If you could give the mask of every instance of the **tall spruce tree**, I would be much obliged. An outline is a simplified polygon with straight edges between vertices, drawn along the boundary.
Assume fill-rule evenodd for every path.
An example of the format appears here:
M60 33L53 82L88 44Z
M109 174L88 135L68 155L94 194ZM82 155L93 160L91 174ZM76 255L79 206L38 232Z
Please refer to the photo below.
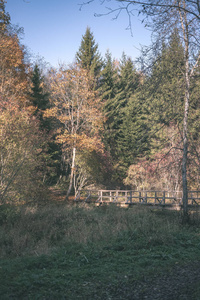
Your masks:
M113 100L115 97L117 90L118 76L116 64L116 60L115 62L112 58L111 52L107 51L105 57L104 63L103 65L103 69L101 73L101 81L100 92L103 103L103 110L105 118L103 134L103 139L105 146L108 151L110 151L111 147L111 146L114 142L114 137L112 127L113 120L112 116L113 112Z
M111 152L113 156L117 159L121 156L121 157L125 154L122 154L121 144L119 141L123 134L122 130L123 126L122 125L124 121L125 115L125 110L129 101L130 97L132 97L137 88L139 84L139 73L136 72L133 61L123 53L120 65L119 66L119 78L117 84L117 91L109 106L110 110L108 116L113 134L113 138L114 142L111 146L112 151Z
M143 88L144 87L140 86L129 99L127 104L123 111L124 115L123 122L120 127L120 133L119 137L118 146L121 152L121 163L126 167L137 162L138 158L142 157L149 154L150 150L151 140L149 134L151 131L149 120L149 116L148 112L146 108L145 98L145 94L143 92Z
M49 108L49 94L45 91L44 86L44 76L42 76L42 72L37 64L35 64L31 78L31 90L29 94L30 102L35 108L35 113L34 113L38 118L40 121L40 125L41 129L49 129L50 124L47 119L43 118L43 114L46 109Z
M127 107L130 100L133 96L137 89L139 85L140 79L140 75L135 69L133 61L123 53L120 63L112 60L111 56L108 52L106 58L106 63L103 70L101 79L103 83L102 88L104 91L103 95L105 100L104 107L104 112L106 116L106 121L104 127L104 138L105 144L112 157L113 165L115 169L115 180L122 183L122 180L125 175L127 162L128 161L127 157L130 153L126 153L127 148L124 144L125 140L125 136L127 133L126 140L127 144L129 139L127 129L128 127L129 129L133 121L130 117L126 120L127 116ZM127 127L124 126L125 122Z
M97 79L99 77L102 66L102 60L98 50L98 45L95 41L94 36L90 28L91 27L87 27L86 31L83 37L82 36L81 44L77 53L76 54L76 59L77 61L83 69L87 70L89 74L93 76Z
M43 116L46 110L50 108L50 104L49 99L50 95L45 86L45 78L42 74L42 72L38 64L35 64L32 74L31 79L31 90L29 94L30 104L35 107L34 115L38 118L39 122L39 126L42 133L46 138L46 144L43 145L43 150L42 152L43 158L46 162L46 170L44 170L44 180L48 185L55 184L58 180L62 173L61 151L61 147L55 141L55 135L52 135L51 132L52 129L55 125L55 120L52 118L47 118Z
M152 73L150 77L148 82L149 98L149 104L151 108L152 114L152 119L156 121L158 125L159 124L164 124L168 125L172 121L176 123L181 121L183 112L183 99L184 95L183 90L183 86L184 82L182 74L184 70L184 66L183 63L184 59L184 55L183 48L180 41L180 38L176 29L172 34L169 40L169 44L163 44L162 50L160 54L156 57L155 62L152 69Z
M107 50L103 64L103 69L101 73L101 84L100 91L103 102L107 103L107 101L114 98L116 94L117 84L117 72L116 63L112 58L112 54Z

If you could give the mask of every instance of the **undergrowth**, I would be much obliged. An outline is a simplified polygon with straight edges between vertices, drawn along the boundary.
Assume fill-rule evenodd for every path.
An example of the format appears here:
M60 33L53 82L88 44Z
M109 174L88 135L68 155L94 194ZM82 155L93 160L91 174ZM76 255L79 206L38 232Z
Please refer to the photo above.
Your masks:
M0 295L2 299L131 299L131 292L128 287L133 286L139 281L166 271L176 265L182 265L199 260L200 250L200 242L199 217L197 211L192 217L192 225L182 226L180 212L156 210L143 207L134 206L130 208L121 208L114 206L107 206L97 207L84 204L71 205L63 204L51 204L41 207L28 206L18 207L0 206L0 274L2 279L0 283ZM121 287L122 298L119 298L119 287Z

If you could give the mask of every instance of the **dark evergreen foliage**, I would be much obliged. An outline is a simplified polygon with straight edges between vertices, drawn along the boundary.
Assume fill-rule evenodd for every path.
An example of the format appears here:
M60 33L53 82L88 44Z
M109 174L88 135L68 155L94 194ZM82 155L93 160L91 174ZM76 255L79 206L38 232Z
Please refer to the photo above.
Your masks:
M79 49L77 53L76 54L76 58L77 62L81 65L81 67L87 70L90 74L96 78L99 76L102 66L102 60L98 50L98 44L96 44L93 33L92 33L90 28L88 26L85 33L85 34L82 38L81 44Z
M5 10L5 0L0 0L0 33L4 33L6 31L7 27L10 23L10 17L9 12L8 14Z

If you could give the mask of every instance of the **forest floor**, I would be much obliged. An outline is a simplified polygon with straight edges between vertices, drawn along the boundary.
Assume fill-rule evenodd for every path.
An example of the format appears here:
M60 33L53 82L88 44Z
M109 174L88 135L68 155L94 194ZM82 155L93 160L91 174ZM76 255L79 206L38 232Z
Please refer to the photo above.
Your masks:
M192 222L189 226L181 224L180 212L175 211L155 210L144 207L118 208L114 205L97 207L91 204L73 202L73 197L66 203L64 193L54 189L50 194L51 202L44 202L41 206L25 207L0 207L0 300L12 299L79 300L146 300L185 300L200 300L200 217L198 211L190 217Z

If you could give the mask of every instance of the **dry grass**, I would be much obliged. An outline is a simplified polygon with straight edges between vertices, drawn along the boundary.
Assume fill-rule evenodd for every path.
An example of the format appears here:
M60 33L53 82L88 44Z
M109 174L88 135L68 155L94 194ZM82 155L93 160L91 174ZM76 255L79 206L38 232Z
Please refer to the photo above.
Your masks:
M13 256L34 255L47 254L58 248L70 243L76 244L84 244L101 242L106 243L117 236L126 232L133 236L140 235L148 240L153 241L160 239L167 244L172 237L172 233L180 229L179 213L164 213L152 211L147 208L135 207L128 209L119 208L114 205L99 207L83 204L72 205L68 204L51 204L41 207L37 206L11 207L1 207L0 249L0 257Z

